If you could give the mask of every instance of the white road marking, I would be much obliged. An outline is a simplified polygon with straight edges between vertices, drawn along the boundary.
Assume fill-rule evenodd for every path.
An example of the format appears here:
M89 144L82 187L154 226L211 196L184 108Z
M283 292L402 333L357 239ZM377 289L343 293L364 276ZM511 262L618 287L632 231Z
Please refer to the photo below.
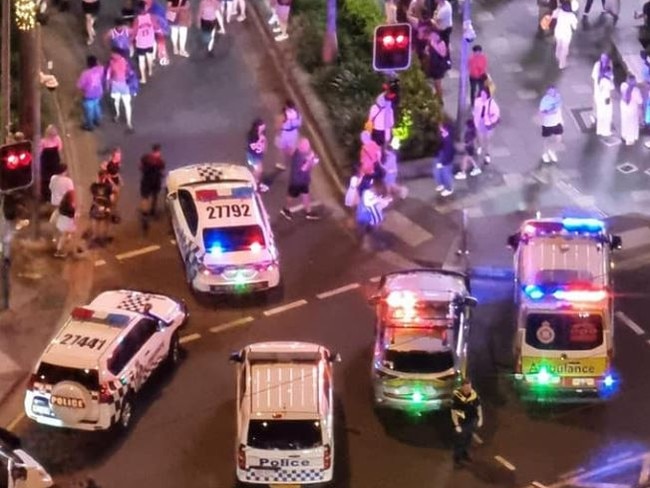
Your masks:
M209 329L210 332L215 333L219 333L229 329L241 326L254 321L254 317L250 316L246 316L226 323L215 326Z
M142 248L127 252L119 254L115 256L117 260L124 260L160 250L161 247L158 245L151 245Z
M176 245L176 240L174 239L170 239L170 244L175 245Z
M194 341L201 338L201 335L197 333L193 333L182 337L179 340L179 344L183 344Z
M22 419L26 417L24 411L20 411L20 412L7 426L7 430L12 431L13 431L15 427L19 424Z
M498 456L494 456L494 458L497 462L501 464L506 468L511 471L515 471L516 467L504 458L502 456L496 455Z
M645 331L637 324L624 313L621 311L617 311L615 314L616 317L635 333L640 336L645 334Z
M374 276L376 277L372 277L368 280L372 283L377 283L381 280L381 276Z
M485 444L483 440L478 434L474 433L472 435L473 440L479 445Z
M560 479L566 478L573 477L585 471L585 468L578 468L567 472L560 475L559 476Z
M360 284L356 283L352 283L347 285L334 289L317 294L316 297L319 299L323 299L327 298L359 288Z
M292 213L296 213L304 209L304 205L302 204L298 204L289 208L289 209ZM314 208L323 206L323 203L319 201L312 201L311 204L312 209Z
M531 484L533 487L538 488L547 488L547 486L539 482L535 481L534 480Z
M284 312L298 307L306 305L308 303L305 299L301 299L278 307L276 307L265 311L262 313L266 316L270 316Z
M96 261L95 259L94 266L96 267L103 266L107 264L105 260L101 259L97 259Z

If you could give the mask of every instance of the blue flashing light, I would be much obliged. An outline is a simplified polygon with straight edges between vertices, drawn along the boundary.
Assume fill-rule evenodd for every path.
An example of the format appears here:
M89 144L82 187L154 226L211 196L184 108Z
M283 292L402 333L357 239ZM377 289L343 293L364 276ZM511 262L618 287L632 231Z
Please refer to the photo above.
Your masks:
M539 287L535 285L528 285L524 287L524 291L525 293L530 299L535 300L539 300L543 298L545 294L543 290Z
M609 374L604 378L603 383L604 387L606 388L610 388L614 386L615 381L612 375L610 374Z
M218 243L214 243L216 244L212 244L209 248L209 253L213 255L221 255L223 252L223 247Z
M597 233L604 232L605 228L604 222L598 219L590 218L564 218L562 221L563 227L570 232L576 232Z
M253 194L253 188L251 187L237 187L232 189L232 197L235 198L251 198Z
M129 323L130 319L128 315L111 313L107 315L106 320L107 323L112 326L123 326Z

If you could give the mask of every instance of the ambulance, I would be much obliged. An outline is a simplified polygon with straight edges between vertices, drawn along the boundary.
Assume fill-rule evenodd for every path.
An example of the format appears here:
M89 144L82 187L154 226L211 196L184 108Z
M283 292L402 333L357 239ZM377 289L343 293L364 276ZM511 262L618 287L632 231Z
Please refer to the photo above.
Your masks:
M545 402L571 402L596 401L607 398L615 392L617 380L612 365L614 350L614 299L611 276L611 252L622 247L620 236L611 235L601 220L589 218L540 218L525 221L517 233L510 236L506 244L514 250L516 329L514 342L515 382L524 400Z

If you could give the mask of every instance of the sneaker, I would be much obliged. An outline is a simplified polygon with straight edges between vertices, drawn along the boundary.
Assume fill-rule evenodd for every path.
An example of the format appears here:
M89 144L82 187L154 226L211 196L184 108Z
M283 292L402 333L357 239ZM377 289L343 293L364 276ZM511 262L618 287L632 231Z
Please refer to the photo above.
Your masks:
M279 25L275 24L277 25L273 26L272 30L275 35L279 34L282 32L282 28Z
M178 54L183 57L189 57L190 55L187 51L183 50L178 53Z
M470 176L476 176L481 174L482 172L482 170L478 167L474 167L470 172Z
M491 163L491 157L490 155L486 153L484 157L484 164L487 165Z
M265 184L264 183L260 183L258 186L258 192L267 192L269 189L269 187Z
M279 34L279 35L275 37L275 41L280 42L288 39L289 38L288 34Z
M247 18L243 15L239 15L236 20L239 22L242 22Z
M320 215L316 214L316 213L312 211L310 212L306 212L305 217L308 220L319 220L321 219Z
M649 140L645 142L644 145L645 148L650 149L650 140Z
M553 151L549 151L548 153L549 157L552 162L558 162L557 154Z
M280 212L280 214L288 220L293 220L293 216L291 212L288 208L282 208Z
M476 150L476 154L480 156L482 153L482 148L480 147L479 146Z
M440 194L442 197L446 197L451 195L453 194L453 190L444 189Z
M545 152L542 156L542 161L545 163L549 163L551 162L549 153L547 152Z
M437 192L441 192L446 189L445 188L443 185L438 185L437 187L436 185L435 191Z
M457 180L466 180L467 178L467 177L466 173L461 171L455 174L454 177Z

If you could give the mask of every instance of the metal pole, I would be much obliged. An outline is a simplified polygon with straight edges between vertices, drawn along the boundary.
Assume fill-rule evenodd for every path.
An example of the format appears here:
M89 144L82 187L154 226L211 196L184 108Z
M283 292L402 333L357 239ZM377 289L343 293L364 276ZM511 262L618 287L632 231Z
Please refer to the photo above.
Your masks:
M11 57L10 53L11 39L11 7L10 0L0 0L1 4L1 25L0 40L1 44L0 63L0 98L1 102L0 115L0 143L4 143L7 139L9 133L11 118L11 83L10 79L11 65Z
M461 44L461 54L460 59L458 99L456 122L456 130L457 140L462 141L463 139L467 107L469 75L468 69L469 49L470 45L473 41L473 29L471 26L471 0L463 0L463 38Z
M2 287L2 310L8 310L10 305L9 301L10 295L10 249L8 249L11 241L7 235L7 222L4 215L5 195L0 193L0 246L0 279Z
M40 83L41 61L41 27L38 21L32 33L33 39L33 71L32 75L33 105L33 123L32 152L33 184L32 193L34 198L32 213L32 236L35 240L39 238L40 232L39 212L41 200L41 175L40 152L41 130L41 87Z

